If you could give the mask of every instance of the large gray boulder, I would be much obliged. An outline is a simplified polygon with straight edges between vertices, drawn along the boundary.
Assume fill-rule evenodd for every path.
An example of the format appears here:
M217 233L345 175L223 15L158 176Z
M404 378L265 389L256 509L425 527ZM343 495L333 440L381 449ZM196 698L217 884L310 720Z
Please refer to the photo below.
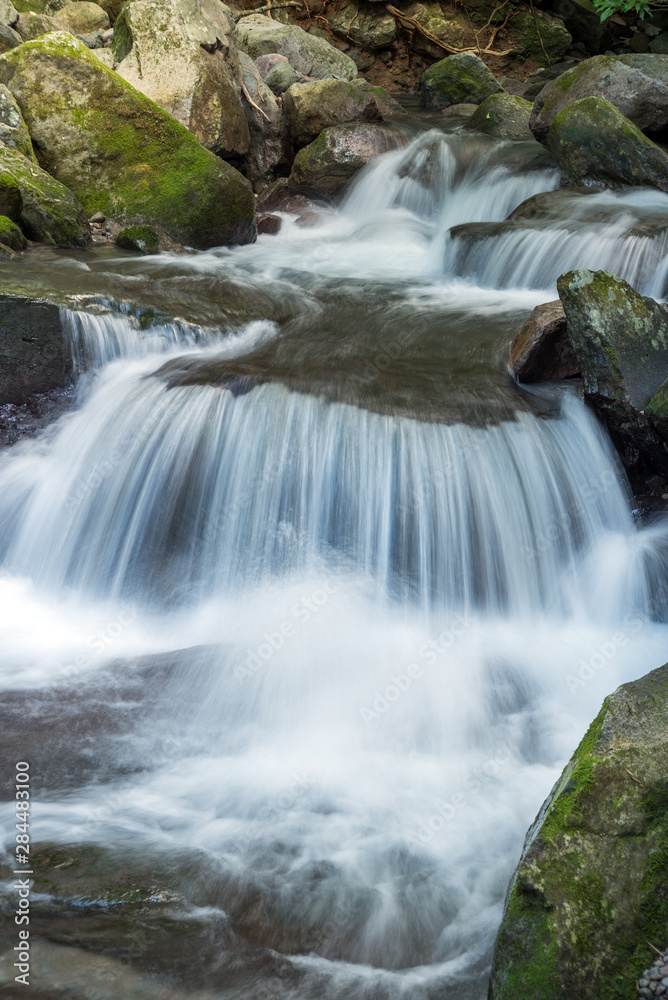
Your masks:
M238 47L255 59L259 56L276 53L286 56L296 71L317 80L330 76L343 80L354 80L357 76L357 66L351 59L324 39L307 33L296 25L284 24L260 14L241 17L236 25L236 38Z
M642 131L652 133L662 131L668 124L668 56L645 56L636 66L613 56L600 55L584 61L547 84L536 98L530 124L536 138L546 144L549 129L556 116L568 105L587 97L601 97L613 105ZM648 73L654 60L654 76Z
M250 132L249 150L245 158L245 173L253 181L269 178L277 167L290 165L293 158L293 149L286 119L271 89L262 79L252 59L245 53L241 52L240 59L244 83L253 104L243 97L243 105Z
M558 291L566 316L569 339L579 364L586 398L622 445L627 465L633 465L641 455L650 466L668 473L668 437L663 439L646 411L661 405L656 393L661 393L668 377L668 313L662 305L637 293L622 279L602 271L579 270L565 273L558 281Z
M289 179L289 186L292 191L307 194L324 195L330 197L337 195L345 188L359 170L379 155L403 145L405 141L401 134L382 125L361 123L336 126L324 129L315 141L299 151L295 159Z
M334 34L344 40L351 41L369 51L379 51L387 48L394 42L396 35L396 20L392 15L364 1L358 4L348 4L335 12L328 13L328 20Z
M208 149L222 156L246 154L249 146L249 130L241 99L241 69L235 41L235 25L228 8L217 0L133 0L122 9L115 26L113 44L117 73L184 125Z
M649 139L608 101L599 97L588 97L568 105L555 116L547 135L546 144L549 151L570 182L576 185L596 185L608 187L649 186L668 192L668 154Z
M336 125L352 122L382 121L385 117L405 115L405 110L381 87L376 87L362 80L349 81L326 80L310 83L296 83L284 94L283 105L292 138L299 147L312 142L323 129Z
M493 74L480 58L471 53L463 53L449 56L429 67L423 75L420 86L421 104L428 109L442 109L459 104L480 104L492 94L501 92L503 88L497 82Z
M201 249L224 244L249 242L255 240L254 200L250 182L228 164L205 149L187 129L99 61L87 47L68 33L58 32L24 44L0 57L0 82L7 86L20 108L44 167L75 194L89 218L98 212L123 224L149 224L161 227L179 243Z
M607 1000L638 997L637 981L656 958L651 946L664 948L668 937L668 665L624 686L608 697L529 831L520 863L514 876L497 939L489 1000ZM626 639L628 628L621 628L566 680L576 695Z

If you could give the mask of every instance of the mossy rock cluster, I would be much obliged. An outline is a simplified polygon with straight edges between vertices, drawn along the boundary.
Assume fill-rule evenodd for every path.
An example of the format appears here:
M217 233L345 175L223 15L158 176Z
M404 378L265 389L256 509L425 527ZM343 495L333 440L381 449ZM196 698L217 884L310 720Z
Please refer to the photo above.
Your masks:
M620 57L600 55L582 62L546 84L537 97L531 119L531 127L538 141L546 143L549 130L557 115L569 105L584 98L595 97L605 99L643 132L660 133L668 124L668 56Z
M489 1000L635 1000L637 976L654 961L649 942L663 948L668 940L668 664L635 682L624 685L606 700L529 833L523 856L512 884L496 946Z
M363 80L346 81L324 80L319 82L294 84L284 95L283 106L292 138L298 147L309 144L326 128L352 122L382 121L386 116L401 116L406 113L384 88L372 85Z
M420 87L421 105L430 110L444 109L456 104L480 104L493 94L502 92L503 88L498 84L493 74L481 59L471 53L461 53L444 58L430 67L422 76Z
M98 212L126 224L150 224L162 226L172 238L197 248L252 241L255 237L253 192L248 181L232 167L203 148L185 128L105 66L83 44L69 34L58 32L24 44L0 58L0 82L6 85L19 105L44 168L74 193L89 217Z

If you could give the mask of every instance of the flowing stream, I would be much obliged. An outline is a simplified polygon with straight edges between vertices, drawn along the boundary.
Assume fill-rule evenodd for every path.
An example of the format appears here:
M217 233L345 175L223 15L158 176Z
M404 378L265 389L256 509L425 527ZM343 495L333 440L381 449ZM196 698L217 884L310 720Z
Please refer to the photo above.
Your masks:
M7 449L0 458L0 683L3 689L6 759L31 761L34 791L32 841L62 849L65 869L93 856L97 867L64 908L55 889L36 901L34 968L57 997L79 997L94 979L97 998L211 999L484 1000L505 890L532 820L606 694L668 659L668 524L634 522L632 494L612 446L569 382L518 388L504 370L509 340L535 304L555 298L556 277L572 266L608 267L656 297L667 295L668 196L640 189L621 195L556 191L559 177L536 143L499 142L441 129L427 118L414 122L406 145L365 168L341 205L308 230L286 215L282 232L246 248L140 259L114 250L33 253L20 264L23 287L68 297L61 314L78 376L76 405L38 437ZM553 191L555 207L502 223L523 201ZM7 846L13 841L13 809L1 811ZM0 273L0 289L17 280L11 262ZM142 934L128 939L134 901ZM12 979L11 960L1 959L0 976ZM149 898L122 895L146 884Z

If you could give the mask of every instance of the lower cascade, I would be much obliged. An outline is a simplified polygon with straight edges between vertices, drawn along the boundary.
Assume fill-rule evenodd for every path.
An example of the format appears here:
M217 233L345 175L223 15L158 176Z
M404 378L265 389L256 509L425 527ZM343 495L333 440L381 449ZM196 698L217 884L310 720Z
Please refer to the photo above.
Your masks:
M251 245L186 255L57 257L45 278L39 259L26 262L28 279L70 286L59 315L76 382L74 405L44 430L0 452L0 667L8 759L29 761L34 778L35 867L49 872L35 905L35 956L65 982L68 951L84 969L93 954L119 997L290 1000L485 1000L507 885L520 858L524 835L606 694L665 662L668 645L668 521L638 517L626 472L609 435L578 394L578 379L518 387L505 371L508 344L535 305L555 296L556 277L569 267L613 268L645 295L666 296L665 233L647 233L648 219L668 210L667 195L646 190L561 196L558 172L535 146L421 127L403 146L372 161L316 229L301 228L286 211L281 231ZM546 197L558 199L561 215L524 224L521 204ZM13 844L14 805L1 807L5 849Z

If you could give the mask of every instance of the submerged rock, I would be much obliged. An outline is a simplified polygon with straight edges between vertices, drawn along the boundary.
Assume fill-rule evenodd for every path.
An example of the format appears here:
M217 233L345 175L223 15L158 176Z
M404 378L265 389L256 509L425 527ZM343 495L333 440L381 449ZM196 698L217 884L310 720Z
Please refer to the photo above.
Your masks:
M403 140L400 134L380 125L357 123L325 128L314 142L299 151L295 159L289 179L290 189L295 192L322 194L332 196L341 192L359 170L377 156L403 145Z
M531 103L518 96L512 96L506 93L496 93L485 99L476 109L467 123L466 127L497 138L534 139L528 124L532 108Z
M0 212L19 224L24 233L32 240L60 247L85 248L91 241L90 228L85 211L70 190L16 150L0 146Z
M138 252L146 255L157 254L160 249L160 243L158 233L154 227L143 225L127 227L120 232L116 239L116 244L122 248Z
M262 79L251 58L246 53L240 52L240 59L244 84L256 108L244 96L243 105L250 132L249 150L245 158L245 173L254 182L271 176L277 167L287 168L293 159L293 149L286 119L271 89Z
M602 271L577 270L565 273L558 281L558 292L566 314L569 338L579 364L586 398L622 446L621 450L627 466L635 465L640 457L656 471L668 472L668 438L661 436L646 410L651 404L654 408L653 416L657 416L661 400L656 398L668 378L668 312L658 303L637 293L622 279Z
M252 241L255 237L253 195L249 182L228 164L203 148L187 129L99 61L91 51L70 35L60 32L25 44L0 58L0 78L17 101L44 166L76 195L89 217L98 211L125 224L150 224L162 226L174 239L197 248Z
M668 125L668 75L665 80L649 72L649 63L644 62L639 65L633 65L612 56L601 55L585 61L545 85L537 97L531 117L531 129L538 140L546 144L549 129L556 116L568 105L587 97L600 97L611 103L628 119L644 132L659 132ZM668 73L668 57L654 56L645 58L665 61L665 69ZM658 65L654 72L665 73Z
M382 121L385 116L405 115L405 112L383 87L375 87L362 79L349 82L327 80L310 83L294 84L284 96L283 105L291 135L297 145L303 146L313 141L324 128L352 122Z
M300 73L318 79L330 76L343 80L354 80L357 76L357 67L351 59L324 39L304 31L296 25L282 23L259 14L242 17L237 23L236 30L237 45L254 59L260 56L276 53L286 56L295 70Z
M664 945L668 930L668 664L633 683L625 684L608 697L530 830L522 858L512 883L496 945L489 1000L598 1000L636 996L636 979L655 957L648 942ZM590 678L566 677L575 690ZM610 646L626 640L622 629L611 637ZM593 674L594 668L587 664L581 668Z
M580 373L580 367L568 337L566 317L561 301L557 300L536 307L511 344L509 360L509 368L521 382L531 382L548 379L561 379L575 376Z
M595 184L608 187L635 186L650 186L668 192L668 154L649 139L608 101L600 97L588 97L570 104L557 114L550 127L546 143L548 149L570 182L576 185Z
M471 53L462 53L449 56L430 67L422 76L420 88L422 106L428 109L443 109L453 105L470 103L478 105L491 95L503 91L494 76L481 59Z
M224 156L247 153L249 145L249 131L241 100L241 69L234 35L235 25L228 8L217 0L134 0L126 4L116 22L112 46L118 74L184 125L207 149Z

